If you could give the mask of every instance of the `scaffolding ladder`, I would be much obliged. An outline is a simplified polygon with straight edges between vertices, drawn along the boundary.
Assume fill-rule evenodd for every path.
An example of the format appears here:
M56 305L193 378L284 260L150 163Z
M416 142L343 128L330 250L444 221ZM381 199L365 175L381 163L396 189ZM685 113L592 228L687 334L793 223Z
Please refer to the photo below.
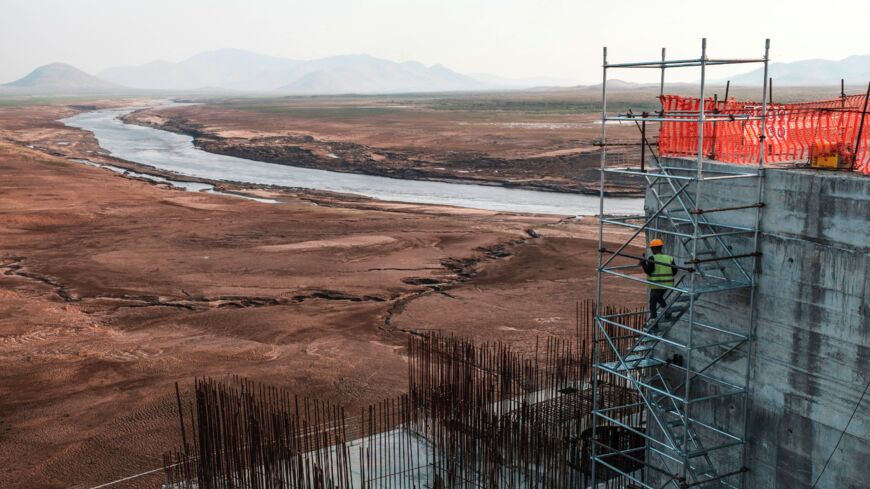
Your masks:
M707 66L756 62L764 65L760 134L766 132L769 39L762 58L736 59L709 59L704 38L699 59L667 60L663 48L661 61L609 64L604 50L602 89L599 257L597 280L597 305L606 302L611 287L633 283L638 288L652 285L638 266L643 254L636 251L654 237L664 239L667 252L675 257L679 272L673 285L664 285L666 306L640 328L630 326L630 316L649 313L596 314L593 395L594 430L606 425L639 435L643 445L611 447L600 441L593 431L591 453L593 487L618 475L627 488L683 488L696 487L745 488L747 466L746 451L756 276L759 253L759 228L763 205L764 150L755 165L729 165L709 161L704 153L704 123L717 120L704 112ZM607 114L607 71L617 68L657 68L661 70L660 96L664 92L665 69L697 66L701 73L699 111L690 115L646 114ZM644 122L641 145L653 154L647 166L643 161L637 167L608 165L606 129L608 120ZM698 154L691 158L661 158L646 139L646 122L677 122L697 124ZM642 215L610 216L605 213L605 188L609 174L641 177L647 184L645 211ZM612 379L620 379L635 389L638 401L624 405L604 405L598 392ZM604 233L613 228L629 228L631 236L616 247ZM646 413L643 426L628 425L624 413L641 408ZM724 315L723 304L734 304ZM729 192L730 185L740 191Z

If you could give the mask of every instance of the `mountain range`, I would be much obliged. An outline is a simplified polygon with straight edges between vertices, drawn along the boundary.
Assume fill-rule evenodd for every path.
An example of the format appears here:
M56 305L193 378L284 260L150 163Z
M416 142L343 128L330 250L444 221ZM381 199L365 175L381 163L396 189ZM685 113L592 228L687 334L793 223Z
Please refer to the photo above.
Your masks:
M155 62L142 65L110 68L98 74L102 79L133 88L187 90L210 88L246 91L266 91L307 94L320 93L384 93L432 91L478 90L487 88L487 84L469 76L458 73L440 65L427 66L413 61L399 63L366 55L352 55L336 56L313 60L297 60L274 57L235 49L226 49L201 53L179 63Z
M777 86L819 86L824 85L838 87L841 79L844 79L847 85L864 85L870 81L870 55L857 55L838 60L813 59L784 63L770 63L769 68L769 75ZM732 83L743 85L761 85L763 81L763 67L731 78Z
M337 56L313 60L296 60L270 56L234 49L202 52L181 62L157 61L140 65L107 68L95 77L64 63L54 63L40 67L21 79L0 86L0 93L106 93L135 90L268 92L286 94L355 94L465 91L512 89L572 85L569 80L546 78L509 79L482 73L462 74L440 65L426 66L416 61L396 62L362 54ZM837 61L816 59L770 65L770 74L777 86L799 86L838 85L840 78L845 78L848 84L862 84L870 80L870 55L854 56ZM730 78L737 85L761 84L762 71L756 70ZM642 85L624 82L625 89Z

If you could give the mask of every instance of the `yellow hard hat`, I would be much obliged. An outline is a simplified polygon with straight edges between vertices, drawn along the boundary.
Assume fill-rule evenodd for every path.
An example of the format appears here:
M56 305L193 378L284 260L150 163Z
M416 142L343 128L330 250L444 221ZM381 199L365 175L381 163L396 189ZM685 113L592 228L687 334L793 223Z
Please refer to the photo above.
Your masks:
M656 247L660 247L664 246L664 242L660 239L656 238L656 239L651 240L648 245L651 248Z

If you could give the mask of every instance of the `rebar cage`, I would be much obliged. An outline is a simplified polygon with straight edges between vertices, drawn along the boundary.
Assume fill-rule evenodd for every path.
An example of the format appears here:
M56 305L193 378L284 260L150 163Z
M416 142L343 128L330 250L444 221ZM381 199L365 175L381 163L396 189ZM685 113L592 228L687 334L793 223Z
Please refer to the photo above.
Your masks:
M760 222L763 205L764 150L760 152L757 164L736 166L710 161L704 151L704 123L714 121L717 115L706 114L703 103L694 114L607 114L607 77L612 69L661 69L660 96L664 94L665 73L668 68L694 67L700 70L700 100L705 100L707 67L714 65L758 63L764 67L760 113L730 116L759 120L761 127L759 144L763 145L767 115L767 74L770 42L766 40L763 58L708 59L705 38L698 59L668 60L663 48L661 61L610 64L604 47L601 110L601 148L599 255L597 279L597 304L606 299L609 289L625 281L652 287L639 265L647 239L660 238L679 269L673 285L665 285L665 304L655 319L646 311L618 315L597 310L594 344L593 428L591 454L593 488L603 479L601 473L615 473L630 482L621 487L666 488L709 487L745 487L747 424L750 402L750 364ZM646 122L697 123L698 142L696 158L662 158L646 138ZM605 189L609 175L641 176L648 183L643 215L613 216L605 214ZM636 166L612 163L607 154L607 121L634 120L642 131L642 147L650 151L649 161L638 161ZM637 390L636 403L618 406L602 404L599 388L615 377ZM634 432L644 443L625 447L609 446L596 432L613 427ZM640 407L646 412L644 427L626 426L618 413ZM605 233L615 228L629 228L630 236L615 247ZM639 313L644 316L640 327L633 326Z

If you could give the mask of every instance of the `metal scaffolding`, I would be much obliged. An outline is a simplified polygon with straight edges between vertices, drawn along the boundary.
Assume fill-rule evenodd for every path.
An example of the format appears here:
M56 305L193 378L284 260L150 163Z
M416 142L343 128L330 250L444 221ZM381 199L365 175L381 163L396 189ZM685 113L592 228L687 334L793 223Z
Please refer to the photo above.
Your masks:
M667 60L664 48L660 61L609 64L605 47L602 85L599 261L597 277L597 304L601 304L615 285L624 288L627 282L652 286L637 264L648 239L661 238L680 269L673 286L664 286L666 306L640 328L630 326L631 316L647 312L616 314L596 313L593 402L594 431L625 430L638 434L643 443L632 446L608 446L604 437L592 432L592 488L616 475L633 482L625 488L744 487L747 469L746 448L755 292L765 159L765 151L761 151L756 165L733 166L710 161L704 153L704 126L722 118L705 112L707 66L746 63L763 63L760 148L766 132L769 40L765 41L764 57L753 59L708 59L705 38L698 59ZM691 113L607 114L607 77L612 69L661 69L660 96L664 93L665 70L686 67L700 68L700 110ZM698 149L696 158L662 158L646 138L646 123L664 121L697 125ZM608 216L605 212L605 191L608 175L634 175L644 179L648 185L644 215ZM652 153L648 163L640 160L637 166L611 166L607 153L607 122L633 120L642 131L642 148ZM618 378L638 391L637 402L621 406L605 406L597 394ZM621 421L620 413L640 407L646 411L645 426L631 426ZM631 236L615 249L604 232L616 228L628 228ZM729 115L727 120L760 118L756 113ZM750 201L739 201L741 195L752 195ZM724 315L722 303L733 304Z

